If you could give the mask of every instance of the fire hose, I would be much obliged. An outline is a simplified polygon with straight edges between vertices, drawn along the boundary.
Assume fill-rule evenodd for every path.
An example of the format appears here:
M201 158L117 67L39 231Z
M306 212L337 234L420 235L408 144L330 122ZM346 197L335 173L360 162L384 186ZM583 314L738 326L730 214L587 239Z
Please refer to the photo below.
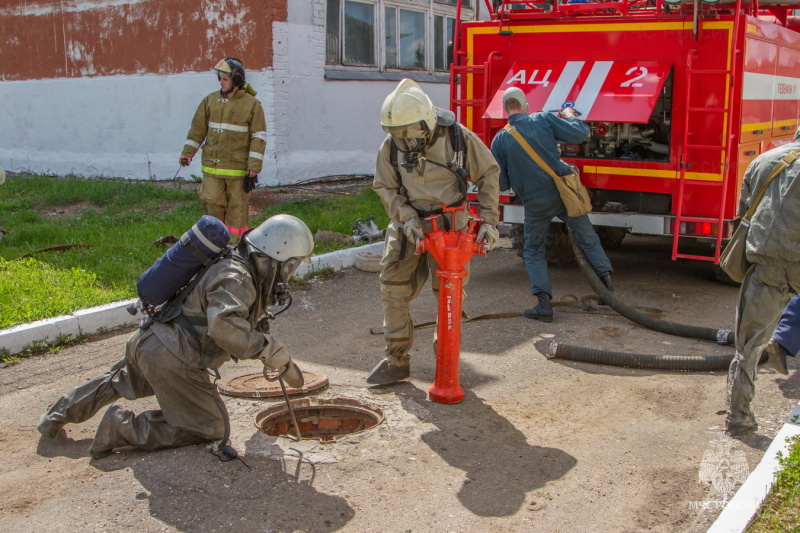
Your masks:
M728 368L734 355L692 356L669 356L646 354L632 354L566 345L554 341L549 348L548 358L559 358L605 365L647 369L695 371L723 370ZM570 238L575 255L582 272L593 290L615 311L624 317L646 328L672 335L714 341L721 345L732 345L734 341L734 333L729 330L700 327L661 320L640 312L626 305L612 292L607 289L594 270L574 237L573 230L569 229Z

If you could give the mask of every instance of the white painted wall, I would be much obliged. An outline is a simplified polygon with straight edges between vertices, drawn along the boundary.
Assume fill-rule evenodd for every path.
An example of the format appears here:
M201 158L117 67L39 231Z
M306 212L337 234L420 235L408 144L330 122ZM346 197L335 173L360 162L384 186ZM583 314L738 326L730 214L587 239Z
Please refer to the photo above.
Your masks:
M147 179L172 179L179 167L177 162L193 114L200 100L218 87L216 77L210 72L171 75L135 75L0 83L0 165L9 171ZM275 23L274 36L275 61L272 69L247 72L248 81L256 88L268 122L267 156L259 182L270 185L294 183L323 176L347 174L373 174L376 150L384 136L379 123L380 107L386 95L397 85L397 81L345 81L324 79L325 55L324 0L290 2L288 23ZM422 84L436 105L448 108L448 88L446 84ZM182 169L179 176L201 175L199 155L188 169Z
M0 164L12 172L26 172L133 178L140 179L171 179L179 168L178 160L195 109L203 97L218 87L216 77L209 72L165 76L143 75L0 82L0 107L2 114L0 133ZM270 72L250 73L254 87L268 97L272 85ZM199 157L191 167L181 171L181 176L200 175Z

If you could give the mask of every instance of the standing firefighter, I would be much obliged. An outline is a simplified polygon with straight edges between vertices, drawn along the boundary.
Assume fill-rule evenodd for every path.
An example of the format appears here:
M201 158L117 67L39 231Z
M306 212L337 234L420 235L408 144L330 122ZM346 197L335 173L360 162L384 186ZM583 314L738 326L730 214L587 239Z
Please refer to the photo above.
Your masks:
M761 154L748 167L743 178L738 215L743 216L777 164L787 156L789 165L770 182L750 221L746 244L746 256L751 265L742 282L736 312L736 354L730 365L728 379L728 412L726 422L726 433L733 435L754 431L758 428L755 415L750 405L755 393L757 366L762 351L767 345L789 301L800 289L800 162L795 161L793 152L800 150L800 129L798 129L792 142Z
M429 275L437 266L429 253L415 254L416 240L431 230L430 222L423 219L429 216L442 213L442 204L452 207L464 205L468 175L478 190L478 199L484 221L477 236L478 241L486 239L490 247L498 237L498 166L487 147L470 131L456 122L452 112L436 108L417 83L405 78L386 98L381 109L381 125L388 135L379 150L373 187L381 199L391 220L387 230L381 266L380 278L384 317L385 358L374 368L367 378L368 384L388 384L407 378L410 374L409 352L413 343L413 324L409 311L410 301L417 297ZM465 230L468 221L467 211L457 211L455 230ZM438 277L432 279L434 293L438 290ZM448 221L444 220L441 225L448 229Z
M199 194L205 213L223 221L231 234L231 244L238 243L242 235L248 228L248 193L256 186L258 173L261 172L266 145L266 124L261 103L255 98L256 92L245 80L245 72L242 62L238 58L226 57L211 70L217 73L221 89L210 94L201 101L194 116L182 154L179 159L181 166L188 166L199 149L203 150L202 165L203 179Z
M210 375L220 376L217 369L229 359L260 359L267 368L281 371L283 380L297 389L303 385L302 373L292 361L285 345L268 333L267 308L284 296L285 284L302 261L308 261L313 248L313 235L304 223L291 215L275 215L247 233L236 248L229 248L223 257L211 265L197 284L188 292L177 317L165 322L155 320L139 329L128 339L124 357L106 373L69 391L48 408L40 419L37 428L46 437L54 437L65 424L85 422L105 406L121 397L131 400L155 395L160 408L136 414L118 404L111 405L100 422L90 452L95 459L108 455L117 447L132 446L147 450L184 446L221 440L218 450L230 457L236 454L228 445L230 428L226 408Z

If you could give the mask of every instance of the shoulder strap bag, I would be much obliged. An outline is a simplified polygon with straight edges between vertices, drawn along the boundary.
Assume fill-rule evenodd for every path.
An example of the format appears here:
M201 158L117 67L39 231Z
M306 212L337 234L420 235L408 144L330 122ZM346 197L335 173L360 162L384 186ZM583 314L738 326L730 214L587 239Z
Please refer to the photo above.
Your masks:
M534 161L553 179L562 200L566 208L568 217L577 217L590 213L592 209L590 197L587 189L581 182L579 174L574 166L571 173L565 176L559 176L554 171L539 155L515 127L508 124L504 128L517 141Z
M770 183L774 179L800 156L800 151L792 151L776 164L762 186L753 198L745 215L741 218L738 226L720 256L720 267L734 282L741 283L751 264L746 257L746 243L750 221Z

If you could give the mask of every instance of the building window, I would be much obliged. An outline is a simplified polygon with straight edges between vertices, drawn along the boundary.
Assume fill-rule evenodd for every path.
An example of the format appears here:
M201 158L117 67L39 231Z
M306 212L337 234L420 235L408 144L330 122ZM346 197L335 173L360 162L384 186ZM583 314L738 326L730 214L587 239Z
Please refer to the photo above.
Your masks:
M428 8L400 0L327 0L326 29L326 64L350 67L372 67L380 71L391 69L416 70L431 72L448 70L453 57L453 38L455 26L455 9L448 6L456 4L455 0L428 0ZM472 13L464 13L464 17L467 21Z
M457 0L435 0L436 4L437 3L445 4L455 6L457 5ZM462 8L471 8L472 6L472 0L463 0L462 4Z
M448 70L453 58L453 39L455 27L455 18L438 15L434 15L434 66L435 70Z
M425 44L426 30L426 13L392 7L385 7L385 31L386 35L385 64L388 67L418 69L426 69L426 48Z
M326 64L340 64L350 66L376 66L375 55L375 4L371 3L348 0L329 0L328 5L326 34L327 34Z

